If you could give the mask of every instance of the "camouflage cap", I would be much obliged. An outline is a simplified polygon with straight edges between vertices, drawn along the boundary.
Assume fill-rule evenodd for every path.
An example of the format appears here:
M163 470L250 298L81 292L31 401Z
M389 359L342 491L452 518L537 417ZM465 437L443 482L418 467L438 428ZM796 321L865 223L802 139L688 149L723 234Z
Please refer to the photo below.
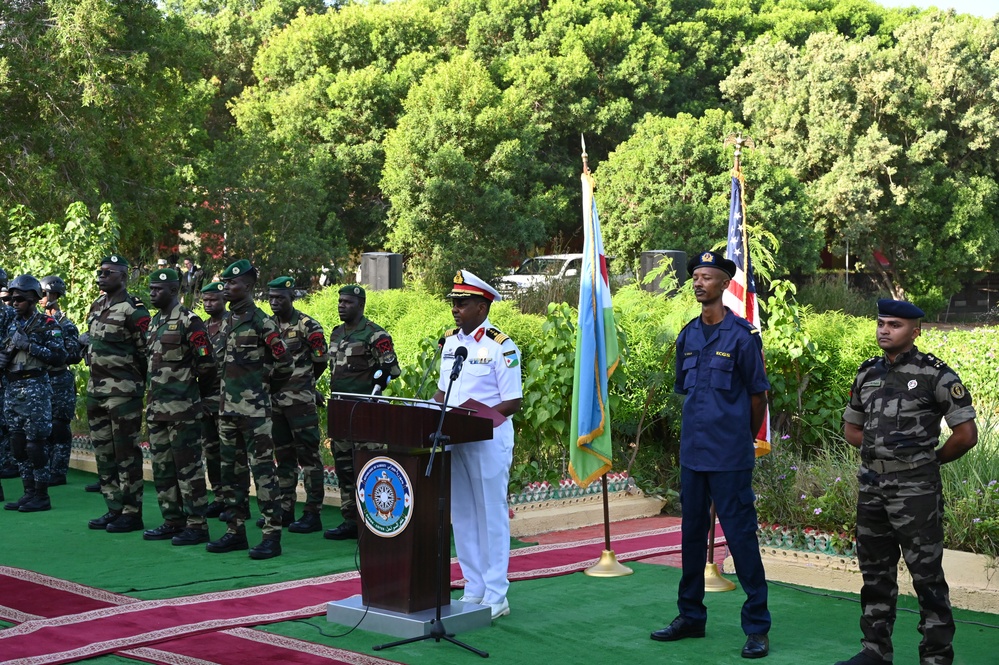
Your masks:
M224 284L220 281L212 282L206 285L201 289L201 293L205 294L220 293L224 290Z
M282 276L270 281L267 285L270 290L282 290L293 289L295 286L295 280L288 276Z
M168 283L179 283L179 275L175 270L167 268L163 268L152 271L149 280L149 284Z
M222 281L233 279L248 274L255 274L255 270L249 261L245 259L240 259L228 266L223 272L220 277Z
M345 285L340 288L338 293L341 295L350 295L362 299L366 299L366 293L363 287L356 285Z
M909 302L890 299L879 299L877 304L878 308L878 315L883 316L907 319L917 319L925 316L923 310Z
M116 254L112 254L101 259L101 265L114 265L123 268L129 268L129 263L125 258Z

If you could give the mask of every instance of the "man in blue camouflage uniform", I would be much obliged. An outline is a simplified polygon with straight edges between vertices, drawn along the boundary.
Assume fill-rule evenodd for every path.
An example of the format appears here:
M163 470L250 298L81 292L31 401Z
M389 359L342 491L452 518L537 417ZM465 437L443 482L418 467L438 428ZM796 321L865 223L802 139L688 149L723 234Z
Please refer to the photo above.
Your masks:
M97 272L98 287L104 293L92 305L87 317L87 331L80 338L91 371L87 389L87 416L102 491L108 510L103 516L89 521L89 528L116 534L142 530L143 458L139 443L142 421L143 396L147 371L146 338L150 317L144 303L126 291L128 263L123 257L113 254L103 259Z
M29 275L20 275L10 282L9 289L16 316L2 332L0 343L0 364L6 381L5 398L5 410L12 452L19 465L25 494L18 500L5 505L4 509L25 512L45 511L51 508L48 492L49 475L46 449L51 430L51 388L49 380L49 368L64 363L66 356L61 329L54 319L38 311L36 305L43 295L39 281Z
M320 516L325 490L320 445L319 419L316 401L316 381L326 369L327 345L323 328L316 320L293 307L295 280L284 275L268 283L269 303L273 313L272 319L281 331L281 337L293 362L292 375L280 385L272 385L273 431L279 488L284 525L293 533L309 533L323 530ZM301 519L295 522L294 514L300 466L307 498Z
M207 494L202 456L202 396L212 392L217 382L217 370L209 337L202 320L179 302L180 277L173 269L156 269L150 276L150 301L159 310L152 320L147 337L149 360L146 416L157 498L164 521L163 525L143 532L144 540L170 540L174 546L196 545L210 541L206 522Z
M15 478L21 476L18 467L11 454L7 430L5 422L3 396L5 382L0 372L0 479ZM15 313L10 304L10 296L7 288L8 278L7 272L0 268L0 331L6 330ZM0 487L0 500L4 499L2 487Z
M67 356L64 364L49 369L49 376L52 389L52 433L49 440L49 455L50 487L66 484L72 445L71 423L75 416L77 394L75 376L69 366L80 362L82 356L77 327L59 307L59 298L66 294L66 284L59 276L52 275L41 278L40 282L44 295L41 302L46 314L56 320L62 331L62 337Z
M955 629L943 567L943 499L939 465L956 460L977 444L978 435L972 398L954 371L934 356L920 352L914 343L920 332L921 309L907 302L884 299L878 302L877 341L884 354L865 361L859 368L844 415L845 437L861 454L856 535L858 559L864 582L861 592L861 652L837 665L881 665L893 662L892 632L896 615L898 562L901 554L909 570L920 607L920 665L949 665L954 662L953 639ZM941 420L945 419L952 432L940 448Z
M257 279L257 270L244 258L231 264L221 275L230 312L221 327L225 343L225 358L221 371L219 433L221 441L222 483L232 487L232 494L225 499L229 515L227 533L206 545L207 552L220 553L249 549L244 524L249 515L249 488L238 465L237 449L245 451L256 487L258 503L264 518L262 542L248 551L251 559L267 559L281 555L282 528L280 499L275 470L271 414L270 385L279 385L290 376L292 360L281 338L277 325L256 306L253 299L253 289Z

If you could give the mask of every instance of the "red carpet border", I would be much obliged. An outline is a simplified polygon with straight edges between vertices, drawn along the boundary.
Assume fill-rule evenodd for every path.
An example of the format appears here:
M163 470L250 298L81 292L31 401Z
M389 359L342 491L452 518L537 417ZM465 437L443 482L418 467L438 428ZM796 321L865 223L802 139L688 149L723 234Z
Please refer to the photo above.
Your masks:
M0 631L0 652L8 665L37 665L64 663L115 652L148 662L172 665L217 663L221 665L250 665L260 663L383 665L391 661L246 629L250 626L323 615L328 601L342 599L360 592L360 580L356 572L199 595L150 601L143 601L17 569L0 567L0 588L4 588L0 616L21 625ZM605 546L602 537L589 540L527 547L511 551L509 577L512 581L555 576L584 570L597 561ZM623 535L611 543L619 561L630 561L680 551L680 526ZM453 586L464 586L457 563L451 563ZM59 615L66 607L75 613Z

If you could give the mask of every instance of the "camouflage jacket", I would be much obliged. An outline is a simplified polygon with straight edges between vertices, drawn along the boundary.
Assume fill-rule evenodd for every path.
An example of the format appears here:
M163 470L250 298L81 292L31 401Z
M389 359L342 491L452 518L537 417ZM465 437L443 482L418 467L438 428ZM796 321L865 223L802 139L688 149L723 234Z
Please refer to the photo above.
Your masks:
M90 375L87 390L89 396L103 397L118 396L142 396L144 388L147 368L146 353L146 335L151 317L142 301L123 290L113 298L103 295L96 300L87 316L87 326L90 339L87 353Z
M33 372L37 375L40 369L44 375L53 366L58 366L66 361L66 352L62 338L62 330L54 318L35 310L26 320L16 315L11 319L3 333L5 349L11 347L13 334L19 332L28 336L29 348L25 350L11 349L11 359L6 368L7 375L14 373Z
M62 331L62 337L67 356L64 364L50 369L50 373L69 370L68 366L79 363L82 359L82 348L79 341L79 331L77 327L68 317L65 313L60 310L55 310L51 316L59 325Z
M907 462L918 462L934 459L941 432L941 419L945 418L950 428L976 417L971 397L956 373L943 362L930 354L924 354L914 347L911 351L901 354L891 364L885 356L871 358L861 365L851 390L850 401L844 413L844 421L863 428L862 460L897 460Z
M271 317L280 330L282 339L293 361L292 375L280 385L275 383L272 387L274 391L272 398L275 406L285 408L303 404L311 406L315 405L315 390L316 376L313 371L315 366L325 367L328 360L328 349L322 327L316 320L294 309L291 319L287 324L282 322L275 316Z
M393 378L401 374L391 337L386 331L363 316L354 330L347 330L344 323L333 329L330 336L331 391L370 394L374 386L373 375L378 368L386 369Z
M216 379L213 383L209 392L202 394L202 406L205 413L217 415L219 411L220 401L220 387L219 382L225 357L225 341L221 325L212 332L213 327L210 320L205 322L206 329L212 346L214 360L216 367Z
M217 381L217 370L213 350L204 324L201 319L185 307L179 304L170 311L160 311L153 317L147 338L149 361L146 420L157 421L188 421L200 418L202 414L201 395L212 391Z
M220 385L220 416L271 416L270 386L272 382L279 385L291 375L292 359L286 348L276 324L251 301L239 311L231 311L223 323L221 331L225 346Z

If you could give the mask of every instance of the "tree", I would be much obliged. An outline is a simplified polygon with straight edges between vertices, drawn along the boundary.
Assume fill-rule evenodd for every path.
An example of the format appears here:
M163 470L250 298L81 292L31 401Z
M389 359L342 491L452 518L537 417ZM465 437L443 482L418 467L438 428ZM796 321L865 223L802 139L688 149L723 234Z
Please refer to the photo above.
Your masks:
M391 203L388 220L390 249L407 254L409 273L433 292L444 292L457 268L468 268L486 280L496 276L498 267L543 239L544 223L536 211L556 205L532 177L538 167L534 159L537 137L526 113L520 106L510 106L483 66L467 54L437 66L409 91L405 104L405 113L385 140L386 161L381 186Z
M835 247L843 240L864 249L863 259L878 272L895 297L911 296L931 309L939 308L974 270L992 266L999 257L999 191L997 187L999 128L993 97L999 77L999 30L995 23L947 14L927 14L896 29L894 44L884 47L875 37L854 41L828 33L812 34L801 49L771 38L760 38L721 89L740 104L754 134L772 137L775 159L805 183L814 205L815 222ZM887 257L889 266L871 259L873 249Z
M729 114L711 109L698 119L683 113L672 119L649 115L636 125L633 136L619 146L595 172L606 252L636 267L641 251L656 249L677 249L691 254L721 244L726 239L733 152L722 144L726 136L741 129ZM814 272L824 238L811 225L811 211L803 186L785 169L775 167L764 149L744 152L743 160L750 235L755 231L772 233L779 242L776 277L797 272Z

